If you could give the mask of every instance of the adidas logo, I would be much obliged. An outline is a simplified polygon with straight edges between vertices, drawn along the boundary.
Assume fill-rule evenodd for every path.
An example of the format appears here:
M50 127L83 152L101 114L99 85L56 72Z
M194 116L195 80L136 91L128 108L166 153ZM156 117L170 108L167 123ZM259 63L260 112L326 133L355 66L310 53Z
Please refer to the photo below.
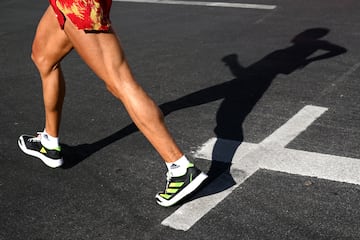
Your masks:
M174 164L173 163L170 167L170 169L176 169L180 167L180 165Z
M41 137L47 139L45 140L49 141L49 138L47 134L43 133Z
M40 151L42 153L46 154L47 152L45 148L43 146Z

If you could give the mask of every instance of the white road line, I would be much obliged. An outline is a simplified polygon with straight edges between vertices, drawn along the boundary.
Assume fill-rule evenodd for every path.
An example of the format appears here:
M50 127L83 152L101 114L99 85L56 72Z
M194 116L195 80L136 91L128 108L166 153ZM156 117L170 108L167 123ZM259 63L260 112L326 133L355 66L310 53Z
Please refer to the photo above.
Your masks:
M267 148L268 157L262 161L259 167L265 169L284 172L292 174L315 177L328 180L360 185L360 159L323 154L298 150L288 149L285 148L281 150ZM282 154L279 154L280 150Z
M112 0L118 2L140 3L149 3L160 4L181 5L203 6L212 7L218 7L239 8L256 9L267 10L272 10L276 8L276 5L254 4L236 3L220 2L216 2L194 1L189 1L169 0Z
M325 108L313 106L306 106L282 126L273 133L258 144L246 143L242 143L236 150L231 163L232 163L230 174L224 174L220 176L203 189L199 194L205 197L198 198L183 205L163 221L162 224L178 230L188 230L207 213L226 197L237 187L260 168L285 172L293 174L303 175L344 182L360 185L360 159L350 158L284 148L285 146L309 126L328 109ZM194 156L212 160L213 150L218 141L228 142L233 145L232 141L213 138L209 140L194 153ZM221 187L228 185L228 189L221 191ZM232 178L236 183L231 186ZM209 195L209 193L216 192L217 189L218 193Z
M276 143L280 146L284 147L309 126L312 122L323 114L327 109L327 108L320 107L308 105L306 106L294 116L290 119L282 126L269 136L261 142L263 144Z

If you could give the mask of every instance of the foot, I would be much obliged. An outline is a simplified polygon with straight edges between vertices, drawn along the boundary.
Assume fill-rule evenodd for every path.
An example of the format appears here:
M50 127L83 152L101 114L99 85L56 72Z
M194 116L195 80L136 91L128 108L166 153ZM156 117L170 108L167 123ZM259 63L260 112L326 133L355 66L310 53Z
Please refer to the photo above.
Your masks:
M186 175L174 177L167 173L167 183L166 188L164 192L158 193L155 197L158 204L162 206L167 207L171 206L175 204L197 190L207 177L207 175L195 167L194 164L190 163L185 174Z
M18 140L18 144L20 148L24 153L38 158L43 161L46 165L52 168L55 168L60 166L63 164L63 160L60 146L54 149L49 149L42 145L41 141L42 133L37 133L39 134L37 137L28 135L21 135Z

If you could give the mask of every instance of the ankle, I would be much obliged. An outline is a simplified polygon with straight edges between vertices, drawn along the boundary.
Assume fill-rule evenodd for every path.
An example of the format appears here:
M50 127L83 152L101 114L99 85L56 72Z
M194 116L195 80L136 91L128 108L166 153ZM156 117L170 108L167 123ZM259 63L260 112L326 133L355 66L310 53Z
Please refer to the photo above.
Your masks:
M41 141L42 145L49 149L54 149L59 147L59 139L58 137L54 137L50 135L44 130L42 134L41 135Z
M172 176L181 176L185 174L187 170L188 166L190 162L189 161L185 155L182 156L182 157L177 160L173 162L167 162L166 165L168 169Z

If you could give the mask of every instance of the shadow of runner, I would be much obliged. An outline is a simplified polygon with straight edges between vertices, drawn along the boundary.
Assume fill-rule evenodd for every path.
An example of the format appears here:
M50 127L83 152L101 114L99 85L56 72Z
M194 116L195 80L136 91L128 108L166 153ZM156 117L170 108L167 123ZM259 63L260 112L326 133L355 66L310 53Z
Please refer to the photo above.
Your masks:
M229 68L235 78L229 81L200 90L177 99L163 104L159 106L165 116L175 111L186 108L200 105L221 99L223 100L217 112L216 119L217 123L214 131L218 140L216 142L213 149L212 158L212 163L208 172L209 177L203 189L192 198L221 192L237 183L231 178L230 169L233 157L236 150L243 140L243 132L242 125L245 119L266 91L278 74L284 74L288 75L299 69L302 69L312 62L329 58L345 53L347 50L342 47L321 39L323 37L328 34L329 30L325 28L313 28L304 31L294 37L291 41L292 45L272 52L248 67L244 67L239 63L237 54L230 54L221 59ZM112 143L117 141L137 131L137 127L132 123L124 128L114 133L107 137L90 144L83 144L76 146L70 146L62 144L65 164L62 168L71 168L91 155ZM220 185L212 186L211 182L220 176L226 180ZM325 53L315 55L320 50Z
M63 154L64 162L62 166L63 169L68 169L73 167L81 162L93 154L97 152L107 146L129 135L138 131L138 129L134 123L132 123L118 131L108 136L93 143L87 144L82 144L75 146L70 146L66 144L61 144Z
M217 140L214 146L212 154L212 163L208 173L209 177L207 186L195 196L195 198L220 192L236 184L230 173L230 169L233 157L237 149L243 140L243 132L242 125L245 119L269 87L278 74L284 74L288 75L299 69L301 69L313 62L337 56L346 52L345 48L321 39L330 31L324 28L312 28L304 31L293 38L291 42L291 46L281 49L272 52L253 64L245 68L238 62L238 58L236 54L232 54L225 56L222 60L229 68L236 79L193 93L168 104L177 106L179 108L197 105L208 102L210 100L224 99L221 104L217 112L216 118L217 124L214 130ZM220 177L225 181L217 181L216 185L209 184L214 180ZM319 50L326 53L317 54ZM224 185L219 187L219 182Z

